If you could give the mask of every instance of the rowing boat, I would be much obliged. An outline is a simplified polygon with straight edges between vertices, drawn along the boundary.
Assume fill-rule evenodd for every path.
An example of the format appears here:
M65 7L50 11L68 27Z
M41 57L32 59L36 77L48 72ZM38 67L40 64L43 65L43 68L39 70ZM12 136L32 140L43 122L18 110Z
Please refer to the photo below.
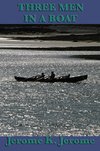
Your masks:
M16 81L21 82L53 82L51 83L57 82L61 82L74 83L85 80L88 78L88 75L83 75L81 76L70 77L64 76L57 77L53 79L48 78L50 77L46 78L42 78L38 79L35 77L25 78L27 77L19 77L15 76L14 79L15 77Z

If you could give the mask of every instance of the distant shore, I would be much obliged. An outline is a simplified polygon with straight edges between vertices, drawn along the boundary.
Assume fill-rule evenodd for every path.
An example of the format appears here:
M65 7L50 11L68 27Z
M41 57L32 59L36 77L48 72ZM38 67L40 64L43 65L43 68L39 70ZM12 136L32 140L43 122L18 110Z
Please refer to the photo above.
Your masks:
M56 35L52 35L38 36L36 37L32 36L18 36L18 35L15 37L12 36L11 38L15 40L45 40L52 41L50 40L56 41L54 40L61 41L59 40L67 41L71 41L75 42L80 41L95 41L100 42L100 34L54 34Z
M33 47L26 47L28 48L24 47L0 47L0 49L9 49L22 50L38 50L43 51L41 50L48 51L100 51L100 46L91 46L87 47L88 46L84 47L47 47L49 48L45 47L42 47L38 48L40 47L34 48L35 47L31 48Z
M70 57L70 58L74 58L79 59L77 58L88 60L100 60L100 55L73 55L71 56Z
M51 34L45 34L47 35L42 34L26 35L1 35L0 38L0 49L5 49L28 50L40 50L48 51L46 50L53 51L100 51L100 34L94 33L96 34L90 33L92 34L88 33L69 34L53 33Z

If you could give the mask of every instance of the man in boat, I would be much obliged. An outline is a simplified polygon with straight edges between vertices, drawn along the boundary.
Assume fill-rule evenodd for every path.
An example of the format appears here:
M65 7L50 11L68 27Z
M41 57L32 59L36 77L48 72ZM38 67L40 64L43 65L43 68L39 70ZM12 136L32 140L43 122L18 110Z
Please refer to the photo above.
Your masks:
M42 77L44 80L45 74L43 72L41 75L41 79Z
M44 79L45 75L44 73L41 73L41 75L37 75L36 78L37 79Z
M52 70L50 78L51 79L53 80L55 78L55 74Z
M70 74L69 75L68 73L67 78L70 78Z

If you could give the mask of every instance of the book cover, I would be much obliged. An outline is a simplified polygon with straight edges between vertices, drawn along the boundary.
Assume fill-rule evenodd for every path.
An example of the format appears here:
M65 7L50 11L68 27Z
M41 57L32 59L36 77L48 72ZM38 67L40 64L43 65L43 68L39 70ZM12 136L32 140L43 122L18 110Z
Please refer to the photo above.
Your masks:
M63 151L67 150L71 151L86 150L90 151L98 150L100 138L100 94L99 92L100 82L100 19L99 0L95 1L81 0L64 0L60 1L52 0L54 1L46 0L42 1L38 0L13 0L7 1L3 0L0 4L0 147L2 151L11 151L15 150L17 151L38 150L36 151L45 150L63 150Z

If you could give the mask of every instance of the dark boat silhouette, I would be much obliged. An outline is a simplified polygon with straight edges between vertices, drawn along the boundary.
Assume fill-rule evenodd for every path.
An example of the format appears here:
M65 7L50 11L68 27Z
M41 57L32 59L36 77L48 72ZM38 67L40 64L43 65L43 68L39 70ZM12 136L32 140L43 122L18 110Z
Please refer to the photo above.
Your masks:
M63 76L57 77L53 79L48 78L50 77L44 78L39 78L39 79L34 76L34 77L27 78L25 77L19 77L15 76L14 79L15 77L16 81L21 82L53 82L51 83L57 82L61 82L74 83L85 80L88 78L88 75L81 75L83 76L79 76L73 77Z

